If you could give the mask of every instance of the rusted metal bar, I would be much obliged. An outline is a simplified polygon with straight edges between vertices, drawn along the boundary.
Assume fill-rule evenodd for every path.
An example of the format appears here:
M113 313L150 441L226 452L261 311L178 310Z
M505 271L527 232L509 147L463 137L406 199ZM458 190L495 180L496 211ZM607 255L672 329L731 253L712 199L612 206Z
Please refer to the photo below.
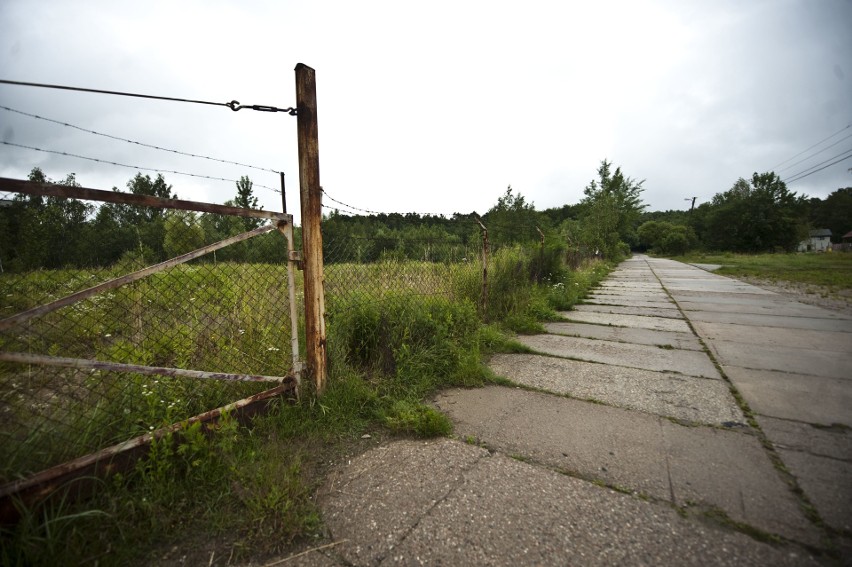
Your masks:
M52 356L37 354L0 351L0 361L24 364L29 364L90 370L122 372L129 372L138 374L199 379L208 379L226 381L263 382L283 382L287 377L281 377L258 375L211 372L164 367L156 367L105 361Z
M300 261L294 247L293 222L279 221L278 226L278 230L285 236L288 254L287 268L288 288L291 328L291 346L293 366L293 373L296 383L296 392L298 397L300 393L301 379L301 366L298 337L298 316L295 283L295 265Z
M269 224L209 245L166 261L108 281L48 303L0 320L0 331L4 330L38 316L44 315L102 292L122 286L150 275L189 261L230 245L253 237L274 230L277 226Z
M279 172L280 174L281 193L282 203L282 210L286 215L287 211L286 194L285 180L285 176L284 172Z
M482 241L482 261L483 267L482 278L481 307L483 320L487 321L488 295L488 263L489 249L488 230L481 220L478 214L475 218L481 229Z
M323 284L323 261L321 223L321 193L319 163L316 85L315 70L301 63L296 66L297 126L300 182L300 197L302 228L304 281L306 352L307 370L314 382L317 395L321 395L325 388L327 376L327 362L324 295Z
M16 192L25 194L79 199L158 208L185 210L234 216L280 220L286 220L286 213L236 207L186 200L172 199L114 191L38 183L22 180L0 177L0 191Z
M540 237L539 259L538 266L538 271L536 279L536 283L541 283L543 278L544 251L545 239L545 235L537 225L535 228L538 233Z
M91 494L98 485L97 477L102 477L133 468L138 460L145 457L153 440L159 440L169 434L179 435L183 427L200 422L205 431L211 430L224 413L247 425L250 418L266 411L271 401L292 391L294 384L293 379L288 379L285 383L265 391L196 416L182 423L176 423L40 472L27 478L14 481L0 486L0 524L10 525L16 522L20 515L16 502L31 506L45 500L58 490L70 486L74 488L71 497L82 497Z

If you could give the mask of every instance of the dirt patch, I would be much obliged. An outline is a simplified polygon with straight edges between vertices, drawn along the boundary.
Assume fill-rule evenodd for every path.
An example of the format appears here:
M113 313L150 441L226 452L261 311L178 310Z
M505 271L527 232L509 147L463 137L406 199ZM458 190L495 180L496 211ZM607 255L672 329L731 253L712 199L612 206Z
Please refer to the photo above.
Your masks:
M736 278L756 286L791 298L802 303L817 306L852 317L852 289L838 290L819 285L782 281L776 281L752 277L741 276Z

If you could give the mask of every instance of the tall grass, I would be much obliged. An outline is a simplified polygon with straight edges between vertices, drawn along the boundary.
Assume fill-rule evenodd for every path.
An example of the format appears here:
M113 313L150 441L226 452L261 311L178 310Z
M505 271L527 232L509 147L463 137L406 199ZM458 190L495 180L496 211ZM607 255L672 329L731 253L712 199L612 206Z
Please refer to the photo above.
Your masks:
M825 286L833 291L852 289L852 254L844 252L820 253L738 254L728 253L696 253L671 258L680 261L719 264L723 267L715 272L725 275L761 278L773 281L784 281Z
M388 261L371 265L339 264L326 267L328 349L331 375L326 393L320 398L306 397L296 405L280 403L246 428L227 418L211 436L203 436L197 426L184 428L180 442L168 438L152 445L148 460L140 461L134 470L107 479L93 499L71 504L60 498L23 510L25 521L2 533L2 565L75 563L97 560L99 564L156 563L171 546L195 534L203 540L203 555L190 556L189 562L207 562L210 550L239 559L279 551L293 542L320 534L321 522L314 497L326 465L367 435L444 436L452 431L449 420L424 401L431 393L448 386L478 386L493 379L481 362L482 353L514 349L511 332L537 332L541 321L573 306L606 272L609 266L595 261L574 272L553 266L543 275L541 257L516 247L496 251L489 267L489 302L481 302L481 266L473 262L449 264ZM225 288L224 299L209 312L189 311L190 317L206 317L236 331L215 344L241 352L246 360L263 359L270 334L243 317L249 299L227 294L228 278L215 276L205 282ZM101 397L111 407L133 407L131 415L152 413L166 393L187 386L169 382L154 394L145 395L152 384L114 376L109 381L124 386ZM208 344L212 331L203 329L188 339L178 332L171 350L134 345L121 351L144 360L193 360L193 345ZM191 292L173 284L175 301L201 296L197 287ZM266 267L245 266L231 272L246 277ZM90 337L92 345L102 344L103 327ZM136 306L138 296L115 298ZM161 305L158 316L165 322L169 312ZM160 419L181 419L177 416L157 414ZM178 329L182 321L171 322Z

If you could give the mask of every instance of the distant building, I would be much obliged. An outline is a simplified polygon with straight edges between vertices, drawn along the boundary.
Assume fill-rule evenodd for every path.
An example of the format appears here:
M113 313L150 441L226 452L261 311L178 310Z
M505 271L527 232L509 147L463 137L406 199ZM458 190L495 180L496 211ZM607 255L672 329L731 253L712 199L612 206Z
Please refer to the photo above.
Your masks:
M830 229L817 229L809 231L809 235L808 239L801 242L798 247L798 252L824 252L831 249L831 237L832 233Z

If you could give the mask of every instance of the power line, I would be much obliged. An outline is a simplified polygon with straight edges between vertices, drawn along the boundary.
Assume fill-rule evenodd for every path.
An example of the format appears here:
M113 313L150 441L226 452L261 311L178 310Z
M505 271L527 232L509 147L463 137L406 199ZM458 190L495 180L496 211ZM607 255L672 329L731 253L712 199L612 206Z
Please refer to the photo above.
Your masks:
M286 112L293 116L297 115L297 109L293 107L284 108L262 105L241 105L239 101L233 100L226 103L153 95L77 87L37 83L6 80L0 79L0 84L6 84L20 86L25 86L102 94L132 97L167 101L191 103L227 107L234 111L238 111L244 108L264 112Z
M787 166L786 166L775 173L780 173L814 157L823 152L837 145L850 138L852 138L852 133L843 138L811 155L807 156L806 157Z
M852 124L848 124L848 125L822 140L800 152L789 158L770 168L769 167L770 171L781 165L782 165L819 145L828 140L839 134L848 128L852 127Z
M788 184L797 181L818 172L852 157L852 148L827 160L815 165L796 174L783 181ZM827 164L822 167L818 167L834 159L844 155L845 154L851 154L836 161ZM808 171L812 169L815 171Z
M151 171L158 173L168 173L198 178L239 183L237 180L219 177L169 170L156 168L152 168L125 164L102 159L89 157L71 153L34 147L5 141L0 141L2 144L41 152L77 158L100 163L140 170ZM252 186L263 188L277 193L281 190L252 182Z
M14 109L0 104L0 108L10 112L76 129L80 131L116 140L128 143L185 156L197 158L249 168L257 170L280 174L281 172L271 169L238 162L205 156L161 147L116 136L95 131L57 120L37 115Z

